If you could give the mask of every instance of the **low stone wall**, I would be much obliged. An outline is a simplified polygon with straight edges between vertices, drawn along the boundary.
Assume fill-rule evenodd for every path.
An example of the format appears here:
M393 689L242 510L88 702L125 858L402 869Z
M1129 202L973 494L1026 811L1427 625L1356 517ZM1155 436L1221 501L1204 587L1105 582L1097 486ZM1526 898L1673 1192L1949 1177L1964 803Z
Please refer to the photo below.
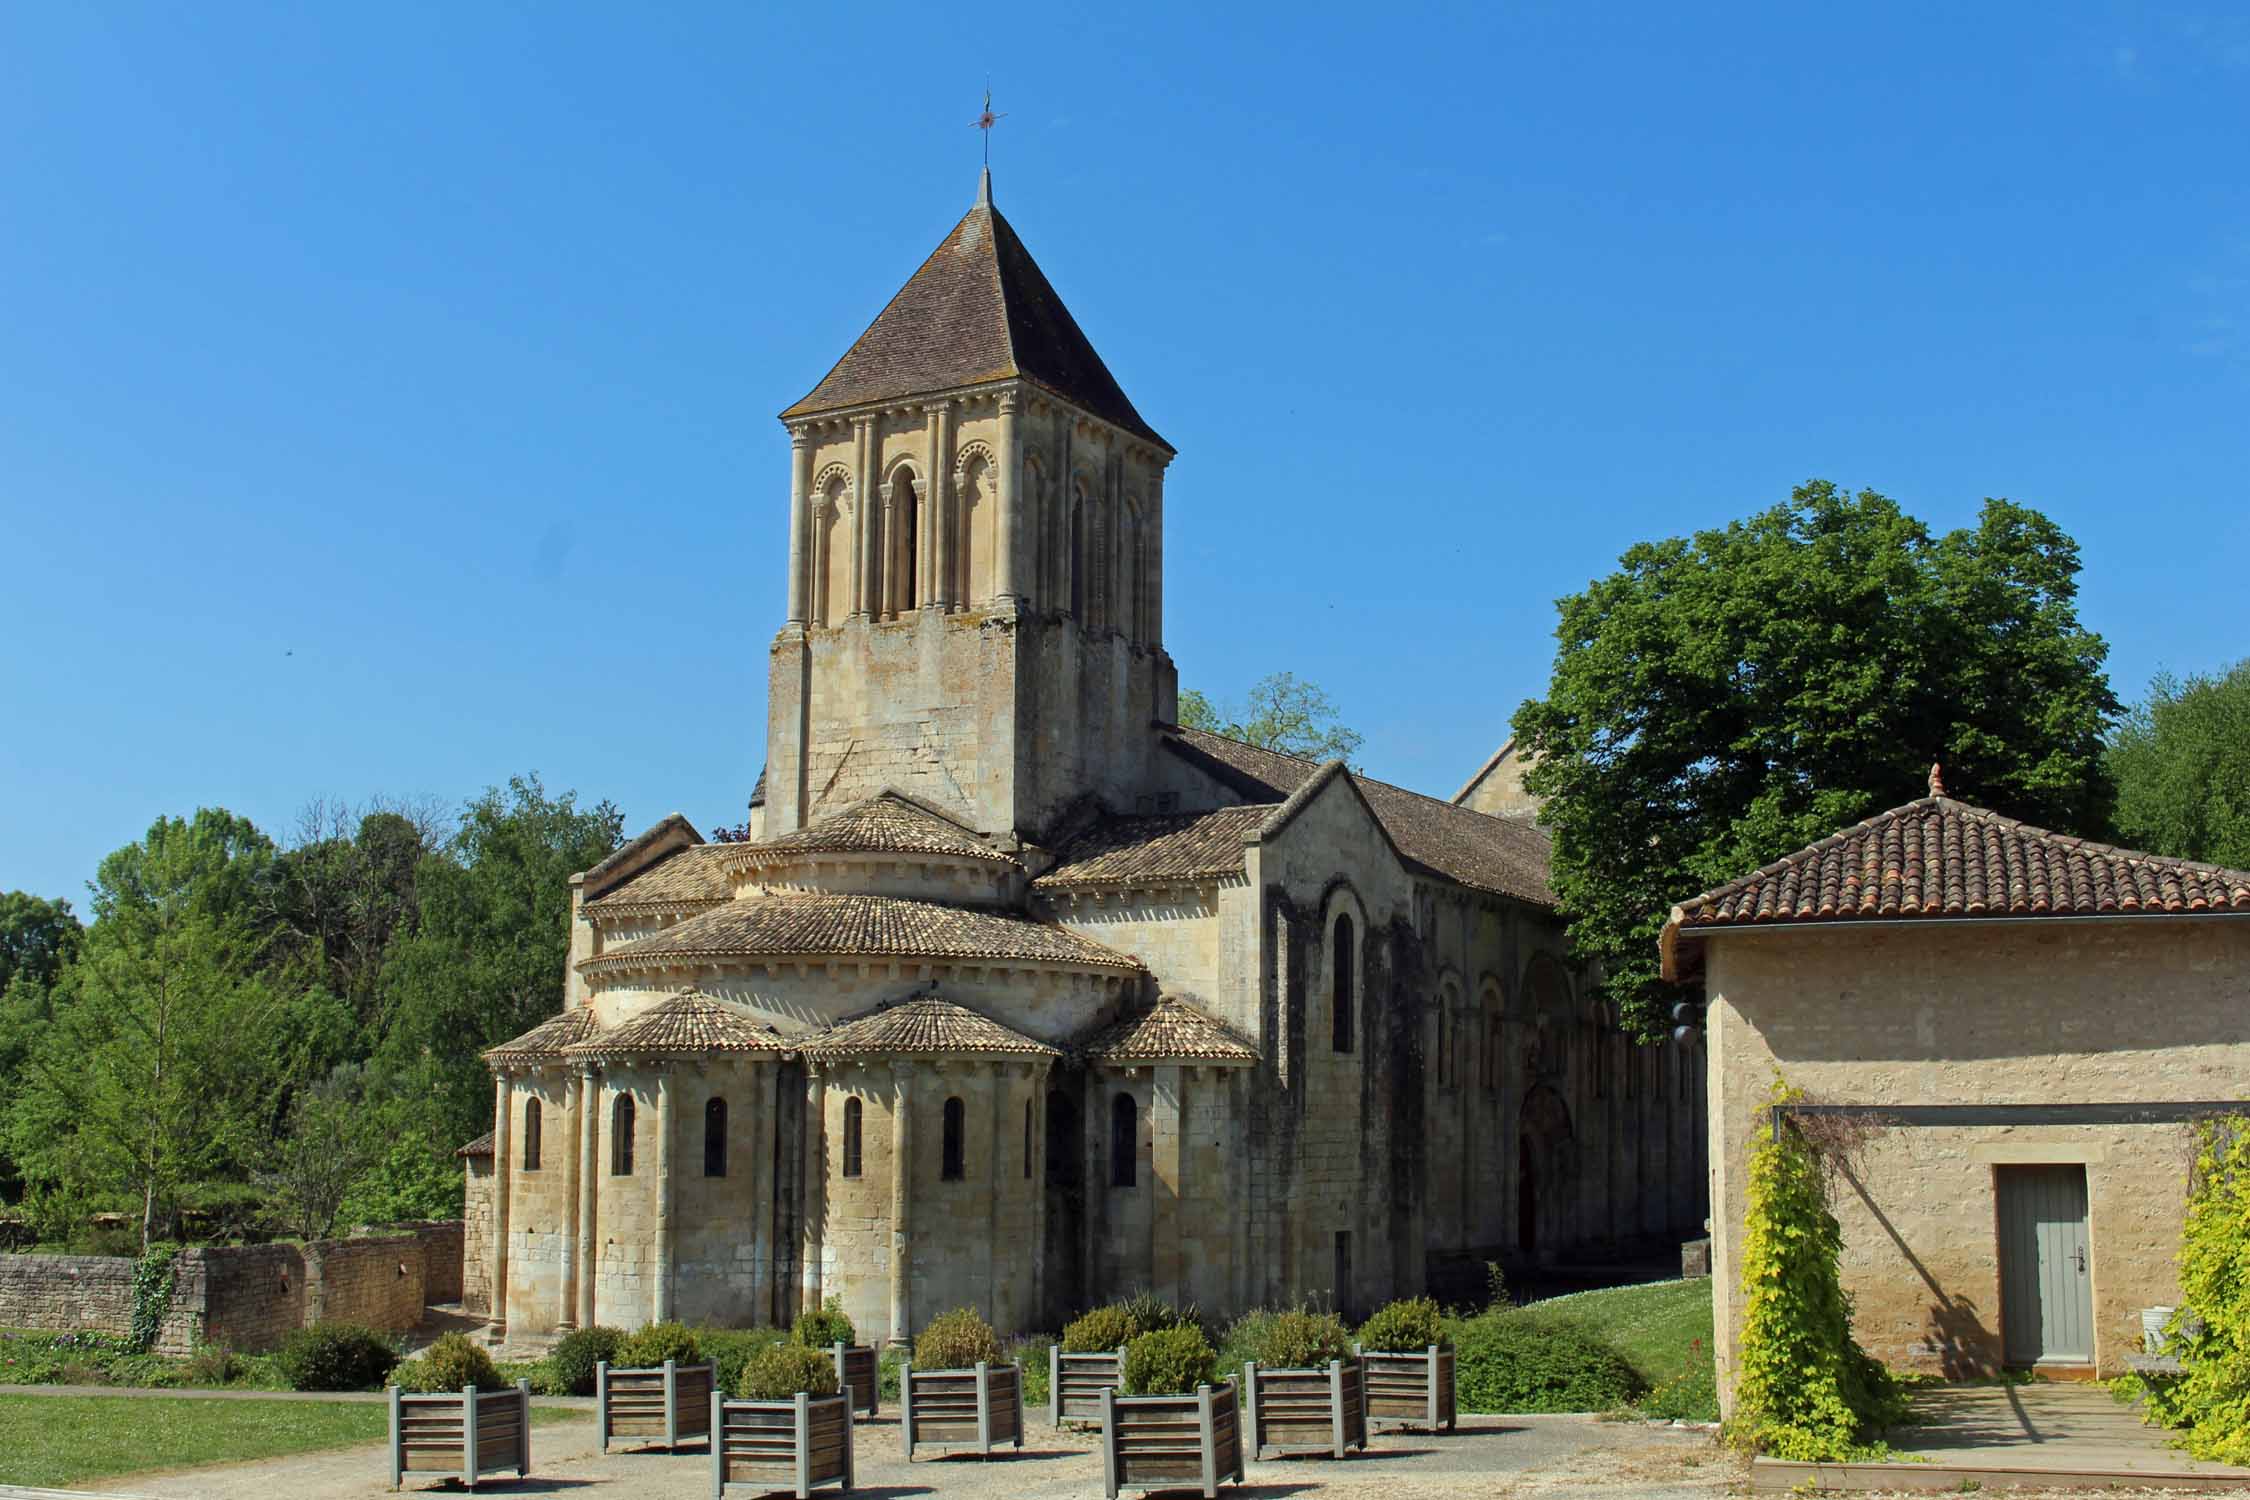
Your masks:
M491 1314L491 1252L494 1218L494 1179L490 1156L467 1159L463 1231L465 1251L460 1259L460 1298L464 1312Z

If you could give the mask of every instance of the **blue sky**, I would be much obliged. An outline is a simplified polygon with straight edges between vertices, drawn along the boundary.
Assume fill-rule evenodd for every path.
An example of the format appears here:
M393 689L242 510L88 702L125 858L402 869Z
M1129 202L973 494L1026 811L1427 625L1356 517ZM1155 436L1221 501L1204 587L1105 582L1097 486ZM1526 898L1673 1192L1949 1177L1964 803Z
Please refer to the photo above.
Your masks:
M2083 615L2110 640L2117 688L2250 655L2241 608L2250 529L2250 12L2132 5L1251 7L678 7L392 3L379 6L7 6L0 22L0 566L11 645L0 668L0 887L79 896L97 860L164 813L225 804L279 831L311 796L464 795L521 770L620 804L636 829L677 807L703 826L737 818L762 757L764 650L781 617L788 448L773 414L809 389L974 198L979 91L993 79L996 197L1143 412L1181 451L1167 487L1169 641L1185 682L1225 698L1279 667L1322 683L1364 733L1372 773L1444 796L1488 754L1551 663L1553 606L1639 540L1726 522L1815 475L1884 490L1942 529L1998 494L2048 510L2084 544Z

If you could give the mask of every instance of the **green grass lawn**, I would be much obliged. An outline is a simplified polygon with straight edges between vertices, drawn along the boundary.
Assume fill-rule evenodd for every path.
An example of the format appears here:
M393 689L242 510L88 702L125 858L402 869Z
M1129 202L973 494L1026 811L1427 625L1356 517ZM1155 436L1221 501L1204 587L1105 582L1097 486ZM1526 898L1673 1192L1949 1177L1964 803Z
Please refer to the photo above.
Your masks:
M387 1431L386 1403L258 1400L199 1400L138 1393L111 1397L49 1397L0 1394L0 1485L61 1486L97 1478L215 1463L260 1459L383 1441ZM584 1412L534 1406L535 1425L585 1418Z
M1718 1418L1714 1367L1712 1283L1708 1278L1654 1283L1580 1293L1532 1304L1524 1310L1533 1315L1566 1316L1599 1332L1646 1380L1652 1394L1641 1404L1650 1415L1712 1422Z

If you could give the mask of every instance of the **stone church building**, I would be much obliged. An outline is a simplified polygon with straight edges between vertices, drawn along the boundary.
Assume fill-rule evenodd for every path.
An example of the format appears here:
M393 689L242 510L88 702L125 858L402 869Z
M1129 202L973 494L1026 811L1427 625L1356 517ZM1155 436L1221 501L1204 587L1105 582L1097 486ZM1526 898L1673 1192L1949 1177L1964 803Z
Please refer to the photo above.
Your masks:
M973 1303L1003 1329L1053 1328L1090 1303L1142 1287L1217 1312L1314 1300L1357 1315L1394 1294L1481 1291L1484 1263L1582 1262L1695 1231L1706 1212L1700 1059L1623 1042L1568 965L1547 876L1548 848L1498 755L1454 803L1176 724L1177 672L1165 646L1164 513L1172 449L1130 402L989 194L979 200L812 392L781 415L790 436L787 616L770 642L767 761L747 840L710 842L674 814L574 881L571 963L562 1014L487 1054L496 1079L493 1135L472 1149L472 1266L504 1337L666 1318L765 1324L837 1295L866 1338L907 1338L938 1311Z

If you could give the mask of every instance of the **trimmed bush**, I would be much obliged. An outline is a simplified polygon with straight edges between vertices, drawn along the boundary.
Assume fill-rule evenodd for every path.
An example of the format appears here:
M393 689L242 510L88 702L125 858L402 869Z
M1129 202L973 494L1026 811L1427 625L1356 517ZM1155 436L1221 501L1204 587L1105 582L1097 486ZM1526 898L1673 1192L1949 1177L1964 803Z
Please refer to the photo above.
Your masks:
M734 1391L739 1399L773 1401L790 1400L800 1391L816 1397L836 1395L838 1386L831 1358L817 1349L795 1344L774 1344L751 1357L741 1370Z
M1111 1352L1123 1347L1142 1330L1135 1326L1126 1308L1119 1303L1091 1309L1065 1326L1060 1346L1065 1353Z
M996 1334L973 1308L964 1307L941 1315L930 1322L914 1343L914 1364L917 1369L941 1370L969 1368L980 1362L1001 1363L1001 1348Z
M1250 1354L1262 1366L1285 1369L1324 1368L1330 1361L1352 1358L1350 1334L1341 1320L1334 1315L1299 1309L1272 1315L1262 1321Z
M563 1393L580 1396L593 1395L595 1387L595 1367L598 1362L618 1363L618 1352L626 1336L618 1329L596 1325L567 1333L560 1339L547 1359L554 1375L552 1382Z
M791 1330L791 1341L803 1347L826 1349L837 1343L855 1347L858 1341L855 1326L843 1309L840 1298L830 1297L817 1309L800 1314Z
M510 1388L486 1350L459 1332L442 1335L419 1357L397 1366L392 1380L404 1390L415 1392L457 1392L472 1385L481 1391L498 1391Z
M284 1343L276 1359L291 1388L300 1391L351 1391L377 1389L400 1360L398 1352L388 1337L361 1325L322 1321L291 1333Z
M715 1329L707 1327L697 1330L697 1336L704 1358L713 1363L715 1388L726 1391L736 1390L746 1366L759 1355L783 1342L781 1332L771 1328L747 1329Z
M1368 1318L1359 1331L1359 1342L1368 1352L1423 1353L1431 1344L1446 1346L1449 1342L1444 1332L1441 1313L1434 1300L1424 1297L1392 1301Z
M648 1325L621 1342L613 1361L615 1365L630 1368L648 1368L660 1366L668 1359L683 1365L702 1363L703 1356L698 1339L690 1329L676 1321Z
M1491 1311L1459 1324L1455 1340L1457 1394L1462 1409L1478 1412L1605 1412L1627 1405L1642 1393L1642 1382L1629 1363L1597 1333L1564 1318L1535 1316L1520 1310Z
M1123 1365L1123 1390L1130 1395L1191 1395L1199 1385L1211 1383L1217 1358L1199 1327L1190 1324L1141 1334L1127 1345Z

